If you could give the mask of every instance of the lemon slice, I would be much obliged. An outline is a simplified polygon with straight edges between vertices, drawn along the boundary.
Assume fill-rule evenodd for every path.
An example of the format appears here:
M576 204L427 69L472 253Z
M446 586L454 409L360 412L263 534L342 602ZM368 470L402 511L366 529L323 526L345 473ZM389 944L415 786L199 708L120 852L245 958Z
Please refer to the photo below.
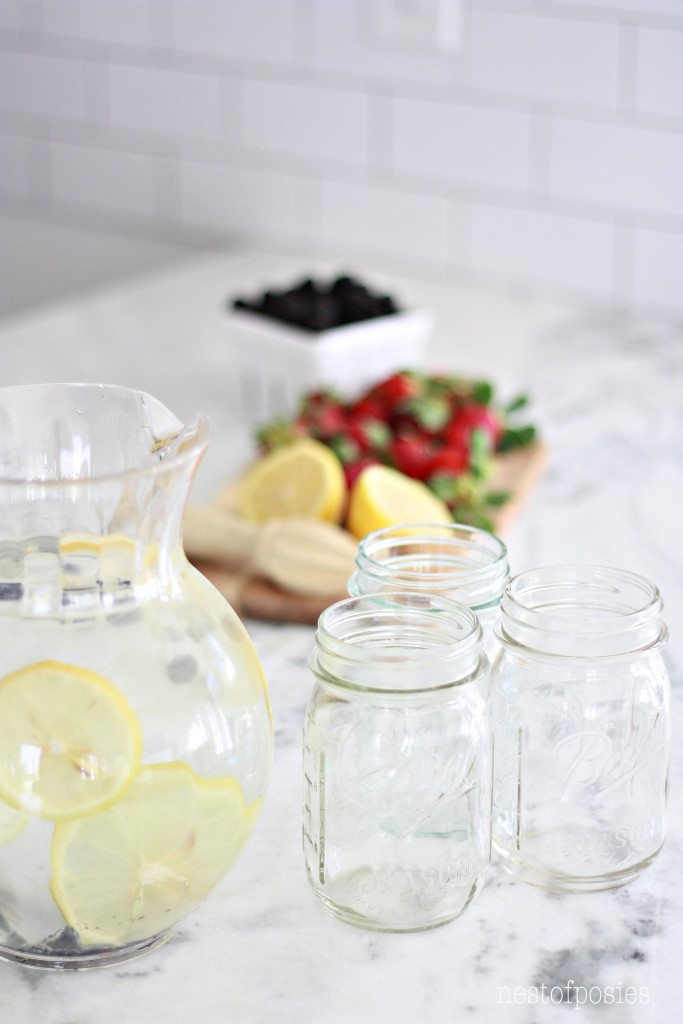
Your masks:
M332 450L314 439L302 438L285 447L276 449L255 462L247 471L239 484L235 498L237 512L251 521L263 522L271 518L305 517L336 522L340 520L346 496L346 484L341 462Z
M116 687L105 678L91 671L56 661L45 661L32 664L0 680L0 797L18 810L45 818L57 820L90 814L121 797L137 772L141 756L142 740L136 715Z
M22 812L17 810L4 802L0 800L0 846L15 838L22 832L29 820L28 816Z
M359 540L375 530L404 523L451 523L453 518L446 504L432 492L420 481L408 477L393 468L381 465L373 465L362 471L351 492L346 527Z
M59 549L67 575L74 574L76 579L81 575L95 575L106 583L131 579L135 577L138 553L136 540L121 534L106 534L70 533L62 536L59 541Z
M184 762L173 762L166 764L144 765L125 798L102 813L78 820L59 823L55 826L51 851L51 893L67 923L77 931L82 945L121 945L155 936L173 926L205 897L236 860L250 832L262 801L246 806L239 783L233 778L200 779Z

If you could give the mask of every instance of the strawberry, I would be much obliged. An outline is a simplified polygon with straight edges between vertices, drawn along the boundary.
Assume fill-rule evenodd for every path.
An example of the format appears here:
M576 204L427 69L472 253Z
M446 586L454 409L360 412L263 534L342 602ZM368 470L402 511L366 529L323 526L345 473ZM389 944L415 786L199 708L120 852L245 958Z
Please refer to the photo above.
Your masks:
M390 427L382 419L354 415L347 420L345 427L345 434L354 441L360 450L365 453L370 452L381 452L387 448L391 437Z
M415 373L408 371L401 371L390 376L372 387L367 396L379 403L382 408L387 412L395 410L407 401L416 398L421 394L423 387L421 380Z
M494 449L498 444L503 434L503 427L499 416L491 407L477 404L466 404L458 411L447 429L446 435L448 439L455 440L456 435L464 433L470 437L475 428L481 430L487 434Z
M373 398L368 395L364 395L349 406L349 416L353 419L370 419L383 421L385 416L385 409L381 402Z
M435 394L431 395L427 394L420 397L403 402L391 421L395 429L411 426L423 433L438 435L442 432L450 420L452 413L450 402L446 396Z
M429 471L429 477L439 474L451 474L456 476L467 471L469 464L469 451L467 446L460 444L451 444L443 447L433 456Z
M433 441L420 433L407 431L393 438L389 451L394 466L401 472L416 479L423 480L430 474L434 453Z
M466 451L469 447L472 430L466 419L460 416L458 411L446 426L442 435L445 447L464 448Z
M304 399L299 416L299 421L305 425L310 436L325 441L344 431L346 420L346 414L343 402L332 391L319 391L311 394Z

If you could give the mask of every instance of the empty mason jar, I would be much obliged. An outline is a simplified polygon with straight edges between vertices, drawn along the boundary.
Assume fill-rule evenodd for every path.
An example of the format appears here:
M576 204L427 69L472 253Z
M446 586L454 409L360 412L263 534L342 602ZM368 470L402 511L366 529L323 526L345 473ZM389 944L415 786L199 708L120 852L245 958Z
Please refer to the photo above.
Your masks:
M611 568L573 565L549 567L523 573L510 580L503 599L499 632L502 650L491 674L491 712L495 751L493 815L493 842L507 868L519 878L552 890L585 892L617 887L640 873L656 856L664 840L669 758L669 683L661 652L668 635L661 618L662 603L658 588L640 575Z
M382 529L369 534L359 542L356 558L356 568L349 581L348 590L352 596L398 590L445 596L467 606L475 612L482 626L485 650L491 660L497 649L494 633L494 626L509 571L507 549L502 540L487 531L462 524L414 524L410 523Z
M317 895L336 917L358 926L377 931L410 931L432 928L452 920L466 908L482 886L490 859L491 748L486 702L478 684L488 670L478 620L470 610L446 599L429 595L396 593L347 599L328 608L320 618L310 665L316 680L306 714L304 734L304 809L303 842L307 875Z

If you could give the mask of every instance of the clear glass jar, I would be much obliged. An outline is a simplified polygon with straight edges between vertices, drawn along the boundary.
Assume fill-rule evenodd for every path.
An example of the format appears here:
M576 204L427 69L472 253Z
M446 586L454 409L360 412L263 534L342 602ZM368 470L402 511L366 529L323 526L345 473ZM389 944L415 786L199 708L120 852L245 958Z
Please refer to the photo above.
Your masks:
M273 737L268 694L258 657L241 622L220 594L187 562L181 547L181 521L191 478L208 443L207 423L201 418L186 426L151 396L125 388L96 385L44 385L0 390L0 957L35 967L77 969L121 963L159 944L206 897L239 856L261 807L271 767Z
M486 702L478 682L489 672L478 622L471 610L438 596L402 593L346 599L330 607L321 615L310 663L316 682L308 705L304 731L304 809L303 842L307 874L314 891L333 914L351 924L377 931L412 931L438 927L462 913L483 885L490 858L491 747Z
M490 701L494 746L493 842L505 866L520 879L560 892L585 892L615 887L632 879L654 859L664 841L670 735L668 678L661 651L667 639L659 590L646 579L633 573L605 567L566 565L525 572L513 578L505 589L498 635L503 648L492 670Z
M491 661L498 648L493 629L509 572L508 555L504 542L490 532L462 524L415 524L411 523L382 529L369 534L359 542L356 558L356 569L349 581L348 590L351 596L397 590L444 596L467 606L475 612L482 626L485 650Z

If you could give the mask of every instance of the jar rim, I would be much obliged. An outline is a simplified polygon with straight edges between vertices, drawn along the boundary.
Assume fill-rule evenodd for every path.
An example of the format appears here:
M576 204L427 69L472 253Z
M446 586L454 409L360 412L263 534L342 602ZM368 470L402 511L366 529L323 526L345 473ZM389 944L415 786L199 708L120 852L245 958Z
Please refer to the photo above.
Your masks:
M319 667L328 679L363 690L404 693L427 692L464 682L481 671L483 655L481 651L482 631L478 618L469 608L443 596L402 591L388 591L381 594L369 594L343 599L325 609L318 619L313 667Z
M588 655L620 655L661 644L667 633L661 619L663 604L659 589L646 577L632 571L600 565L567 563L527 570L511 578L507 583L501 605L499 639L543 654Z
M355 558L356 569L349 583L350 592L356 594L366 593L378 588L409 589L418 592L435 592L457 594L457 599L476 609L499 601L509 572L507 545L493 533L467 524L408 522L373 531L360 541Z

